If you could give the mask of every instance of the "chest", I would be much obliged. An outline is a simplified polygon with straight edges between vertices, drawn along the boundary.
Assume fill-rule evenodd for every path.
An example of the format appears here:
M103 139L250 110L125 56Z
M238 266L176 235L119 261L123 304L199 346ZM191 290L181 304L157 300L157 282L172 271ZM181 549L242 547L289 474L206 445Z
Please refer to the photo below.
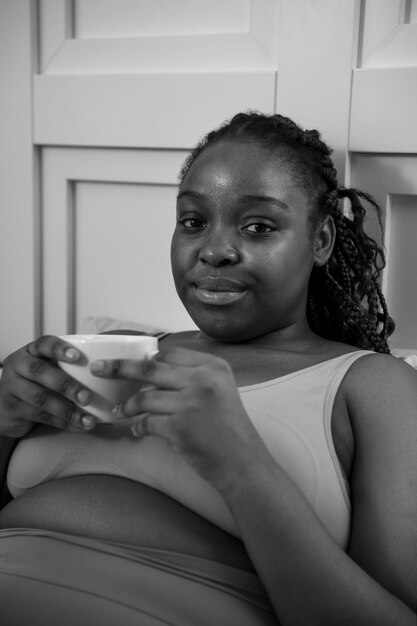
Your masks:
M192 334L172 335L163 342L168 347L180 346L212 354L226 360L232 368L236 384L240 388L255 385L262 384L266 381L273 381L281 378L285 379L300 372L307 372L312 368L323 363L329 362L331 371L331 363L344 355L348 349L347 345L330 342L321 342L318 351L298 350L279 350L270 345L244 344L224 344L202 340ZM352 466L354 450L354 439L343 388L342 380L331 407L330 434L344 478L348 481ZM299 384L298 393L307 393L303 388L302 376Z

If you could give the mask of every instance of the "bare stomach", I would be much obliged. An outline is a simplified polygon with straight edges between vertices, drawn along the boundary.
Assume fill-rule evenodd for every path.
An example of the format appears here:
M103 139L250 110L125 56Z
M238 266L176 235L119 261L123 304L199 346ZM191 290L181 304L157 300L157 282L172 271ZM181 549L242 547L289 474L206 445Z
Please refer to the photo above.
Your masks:
M242 542L169 497L152 488L121 477L102 475L83 475L55 480L35 487L8 503L0 512L0 528L34 528L50 530L147 547L175 551L216 561L253 572L253 567Z

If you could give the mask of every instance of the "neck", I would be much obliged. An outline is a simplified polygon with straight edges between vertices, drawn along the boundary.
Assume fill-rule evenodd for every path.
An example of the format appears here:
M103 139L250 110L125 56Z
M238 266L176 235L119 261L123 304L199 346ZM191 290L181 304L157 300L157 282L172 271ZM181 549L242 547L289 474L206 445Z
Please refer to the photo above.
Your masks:
M307 323L303 324L295 324L289 327L282 329L278 329L265 334L242 341L236 341L224 339L219 340L206 335L201 331L197 331L194 338L199 342L208 346L223 345L242 347L253 347L264 348L283 351L306 351L315 347L326 341L323 338L315 334L309 327Z

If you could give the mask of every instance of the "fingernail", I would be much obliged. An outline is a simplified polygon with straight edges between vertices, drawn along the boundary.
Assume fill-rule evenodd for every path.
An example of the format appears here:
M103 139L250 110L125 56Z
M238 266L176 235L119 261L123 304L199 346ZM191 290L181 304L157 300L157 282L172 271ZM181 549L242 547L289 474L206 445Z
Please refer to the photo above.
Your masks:
M134 437L140 437L142 433L141 434L141 429L140 422L135 422L131 427L131 432Z
M79 355L78 351L74 348L66 348L64 352L65 357L69 360L73 361L77 359Z
M151 360L159 354L159 350L157 349L153 350L151 350L146 353L144 357L144 360Z
M105 366L105 364L103 360L95 360L91 365L91 371L94 373L99 373L103 371Z
M77 402L82 405L87 405L90 400L90 395L89 391L85 390L80 390L76 395Z
M88 430L94 427L95 423L95 421L93 417L89 415L83 415L80 420L81 424L84 429Z
M115 416L123 416L124 414L123 410L123 406L120 404L115 404L112 408L112 414Z

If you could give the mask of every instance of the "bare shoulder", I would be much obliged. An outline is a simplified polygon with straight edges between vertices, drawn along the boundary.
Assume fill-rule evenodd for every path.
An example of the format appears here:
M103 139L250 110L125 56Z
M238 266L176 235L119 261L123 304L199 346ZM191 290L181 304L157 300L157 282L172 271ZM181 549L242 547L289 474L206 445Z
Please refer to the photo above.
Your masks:
M378 464L384 465L378 470L382 476L389 466L389 460L395 459L395 471L401 467L404 472L409 463L417 460L415 449L417 433L417 371L407 363L393 356L380 354L369 354L356 361L347 374L343 383L344 393L355 440L355 467L368 470L377 468Z
M401 404L404 410L407 404L416 411L417 407L417 371L401 359L390 355L373 353L366 355L356 361L347 373L343 384L349 409L354 413L365 405L377 407L388 403L388 407L394 404Z
M353 365L344 382L344 390L355 441L355 451L351 482L352 504L352 527L349 553L363 568L388 589L411 606L415 604L417 587L415 558L410 547L417 542L417 486L416 482L417 470L416 440L417 436L417 372L409 365L397 358L386 355L376 354L362 357Z

